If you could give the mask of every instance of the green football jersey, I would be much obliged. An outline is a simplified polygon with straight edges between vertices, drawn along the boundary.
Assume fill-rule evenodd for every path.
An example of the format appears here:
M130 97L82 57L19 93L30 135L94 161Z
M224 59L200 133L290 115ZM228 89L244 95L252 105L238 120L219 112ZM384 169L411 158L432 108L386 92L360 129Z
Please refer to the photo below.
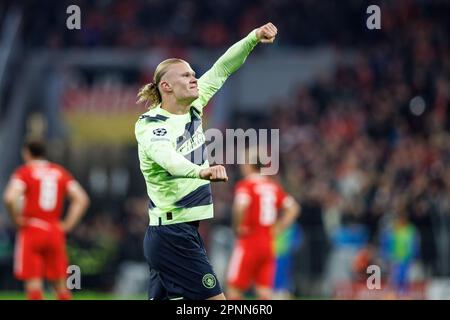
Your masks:
M209 167L201 118L203 109L210 99L221 87L227 78L243 64L249 54L258 42L254 29L248 36L231 46L202 77L198 79L199 96L192 104L189 112L181 115L172 114L158 106L141 115L135 126L135 133L138 144L138 151L141 171L146 181L148 195L150 199L149 209L150 225L158 225L161 218L162 224L172 224L213 218L213 206L210 182L199 178L199 174L202 169Z

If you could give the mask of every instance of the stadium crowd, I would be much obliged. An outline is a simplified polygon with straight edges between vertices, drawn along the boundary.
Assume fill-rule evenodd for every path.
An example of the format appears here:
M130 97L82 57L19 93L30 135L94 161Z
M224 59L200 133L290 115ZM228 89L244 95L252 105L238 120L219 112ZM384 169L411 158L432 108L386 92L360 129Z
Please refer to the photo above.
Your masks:
M279 34L279 40L282 45L307 46L325 45L349 46L372 43L375 37L364 28L367 8L372 3L365 1L349 1L344 4L337 2L320 2L309 0L260 0L244 2L236 0L222 0L218 1L194 0L184 1L168 0L90 1L86 0L68 1L16 1L6 0L4 4L12 3L24 9L24 36L27 45L32 47L61 48L77 47L82 48L105 47L147 48L160 47L179 48L201 46L212 48L221 48L231 45L235 39L243 37L251 29L265 21L272 21L284 32ZM395 30L398 22L405 24L421 14L420 1L403 1L399 3L384 1L380 5L383 16L383 29L388 33ZM69 15L66 10L69 5L77 5L81 10L82 27L79 32L66 32L66 20ZM428 15L441 14L439 10L447 5L443 2L427 4Z

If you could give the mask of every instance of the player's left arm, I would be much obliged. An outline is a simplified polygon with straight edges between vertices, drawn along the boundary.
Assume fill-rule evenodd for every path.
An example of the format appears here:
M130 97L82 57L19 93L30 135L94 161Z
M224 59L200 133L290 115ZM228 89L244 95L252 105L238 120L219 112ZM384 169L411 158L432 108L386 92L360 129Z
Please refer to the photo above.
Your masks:
M205 106L211 98L222 86L228 77L233 73L238 70L245 61L247 57L258 43L273 43L277 34L277 28L272 23L268 23L256 29L251 32L244 38L230 47L198 81L199 96L193 103L200 111Z
M12 221L16 227L21 227L23 224L23 219L19 209L19 201L21 197L22 197L24 193L26 188L26 184L22 181L13 177L8 183L5 189L3 196L3 200L8 213Z
M281 213L281 217L277 221L274 226L274 231L275 235L282 233L285 230L291 225L293 224L300 214L301 210L301 207L293 197L289 195L286 195L282 203Z
M242 223L244 216L245 212L250 204L251 198L247 191L243 188L237 188L232 208L232 217L233 217L232 221L233 229L237 236L244 235L246 231L243 227Z
M63 231L67 233L72 231L79 222L86 212L90 202L89 197L83 187L75 180L71 180L68 184L67 188L67 192L70 202L67 214L65 218L61 223L61 227Z

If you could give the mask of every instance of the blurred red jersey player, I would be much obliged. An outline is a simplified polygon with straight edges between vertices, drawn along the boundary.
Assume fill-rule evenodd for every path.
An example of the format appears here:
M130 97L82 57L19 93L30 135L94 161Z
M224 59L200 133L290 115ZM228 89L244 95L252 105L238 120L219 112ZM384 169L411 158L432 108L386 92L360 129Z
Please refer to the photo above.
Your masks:
M233 208L233 226L237 235L236 243L230 261L228 269L228 299L243 299L242 294L254 285L257 299L271 299L274 281L276 261L274 250L274 239L276 235L284 230L295 221L300 212L300 208L296 201L291 196L284 192L283 188L274 180L259 173L261 165L257 159L255 150L250 150L249 155L249 162L240 166L241 172L244 178L236 184ZM277 215L281 210L282 216Z
M71 298L70 292L66 287L66 281L68 261L66 253L65 234L73 229L86 211L89 200L85 191L65 168L45 160L45 147L41 142L31 141L26 143L22 151L22 155L25 163L14 172L4 192L4 202L13 221L18 229L14 257L14 273L17 279L25 281L25 288L28 299L34 300L43 299L43 278L47 279L51 282L59 300L67 300ZM61 220L66 194L70 200L70 205L66 218ZM19 201L23 198L23 210L20 209Z

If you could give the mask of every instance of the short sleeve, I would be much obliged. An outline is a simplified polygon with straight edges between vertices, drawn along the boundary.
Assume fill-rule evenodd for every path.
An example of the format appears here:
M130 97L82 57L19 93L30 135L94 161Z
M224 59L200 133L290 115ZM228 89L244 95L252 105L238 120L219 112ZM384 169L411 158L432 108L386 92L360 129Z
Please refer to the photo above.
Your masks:
M288 194L287 194L281 186L278 186L277 195L277 208L280 209L288 207L292 205L294 201L294 199Z
M251 201L251 197L250 188L245 184L241 182L236 185L235 190L234 203L240 205L248 205Z
M71 184L75 182L76 182L74 178L71 173L67 170L61 167L60 169L62 176L62 183L65 190L67 190L69 189Z
M21 167L15 170L11 177L11 183L17 184L21 189L25 190L26 188L26 186L29 181L29 176L25 167Z

